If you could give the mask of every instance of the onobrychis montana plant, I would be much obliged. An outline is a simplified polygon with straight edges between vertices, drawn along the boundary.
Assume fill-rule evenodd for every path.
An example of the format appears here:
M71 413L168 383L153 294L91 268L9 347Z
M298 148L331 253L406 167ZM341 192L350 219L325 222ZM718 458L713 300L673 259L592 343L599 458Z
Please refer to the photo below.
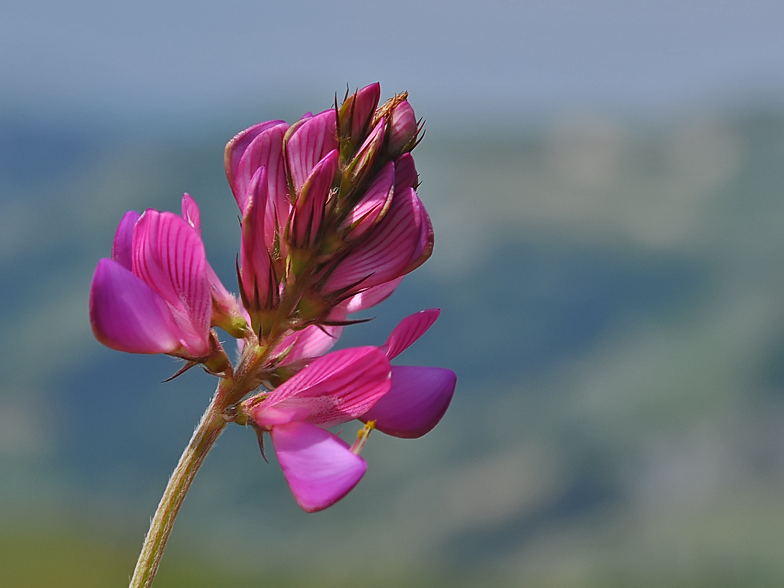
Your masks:
M263 452L267 435L296 502L307 512L319 511L342 499L360 480L368 467L360 453L372 429L401 438L418 438L431 430L444 415L454 392L457 377L450 369L391 365L392 360L431 327L440 312L432 308L402 319L384 344L330 352L353 313L370 308L389 297L405 276L426 261L433 250L432 224L416 192L418 176L411 153L423 133L404 92L379 105L380 87L376 83L347 96L340 105L316 115L307 114L290 126L283 121L266 121L237 134L225 148L225 171L241 216L240 251L236 263L238 297L224 287L207 261L201 237L199 208L187 193L182 199L182 215L152 210L125 213L117 229L110 258L99 260L90 291L90 317L95 337L110 348L131 353L167 354L184 360L181 371L199 365L218 378L217 391L175 469L153 519L131 582L132 588L151 585L180 504L206 455L229 422L254 428ZM365 423L351 446L328 429L355 419ZM218 327L236 339L240 357L233 364L213 328Z

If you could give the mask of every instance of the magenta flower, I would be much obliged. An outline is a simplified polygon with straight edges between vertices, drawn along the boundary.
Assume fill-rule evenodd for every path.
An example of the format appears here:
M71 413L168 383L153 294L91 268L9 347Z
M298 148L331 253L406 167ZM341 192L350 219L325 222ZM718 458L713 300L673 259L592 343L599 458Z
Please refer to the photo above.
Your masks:
M112 249L112 258L100 260L94 275L90 297L90 315L94 334L99 341L111 348L132 353L164 353L195 361L205 361L215 349L210 338L210 328L213 320L231 332L242 333L244 321L236 301L225 289L207 262L200 234L200 217L198 207L189 195L185 194L183 200L183 217L150 209L140 215L132 210L125 214L117 230Z
M243 403L243 411L250 418L260 437L266 432L270 433L277 457L297 503L308 512L314 512L332 505L348 493L364 475L367 465L361 457L352 453L349 446L335 435L322 429L355 419L369 410L390 388L390 367L387 357L377 348L361 347L334 352L318 358L290 379L272 391L252 398Z
M261 448L267 433L296 502L307 512L321 511L344 497L366 473L368 463L359 455L373 429L402 438L418 438L433 429L445 413L455 391L456 376L450 369L414 366L390 366L390 362L423 335L438 317L439 310L426 310L401 320L381 347L360 347L330 352L345 327L355 322L350 315L373 306L390 296L406 275L430 258L434 241L432 223L416 191L420 181L411 153L423 131L404 92L379 105L380 85L374 83L346 96L340 106L314 115L309 113L290 126L284 121L265 121L238 134L225 146L224 163L226 175L239 211L242 235L236 262L239 298L229 293L205 258L199 207L187 193L182 198L182 216L150 209L141 214L128 211L117 228L110 258L99 260L90 290L90 318L96 339L114 349L135 353L166 353L186 360L181 372L198 364L219 380L215 394L172 476L151 525L131 585L149 588L178 509L204 458L228 422L254 426ZM365 423L352 446L327 429L356 419ZM238 358L234 365L225 354L213 327L220 327L237 340Z
M420 437L431 430L442 418L452 398L456 381L455 373L447 369L407 366L390 368L389 362L419 338L435 321L440 311L432 309L406 317L393 331L385 344L378 348L363 347L334 352L318 358L273 391L258 395L244 402L241 410L256 429L261 441L264 432L269 432L279 461L297 503L309 513L327 508L345 496L360 481L368 465L358 454L362 444L351 447L336 435L323 429L358 418L385 433L402 438Z

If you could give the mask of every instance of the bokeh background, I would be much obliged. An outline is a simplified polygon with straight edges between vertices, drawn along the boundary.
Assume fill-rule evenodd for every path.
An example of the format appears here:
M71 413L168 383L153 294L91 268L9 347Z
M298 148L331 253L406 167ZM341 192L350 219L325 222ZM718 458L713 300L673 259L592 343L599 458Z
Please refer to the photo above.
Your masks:
M198 475L174 531L155 586L603 587L618 586L784 586L784 25L784 3L758 1L432 1L191 1L5 0L0 22L0 358L0 586L89 588L125 585L165 482L214 388L213 378L195 371L161 385L179 366L171 358L126 355L103 348L92 338L87 315L88 287L96 261L108 255L115 226L126 209L178 210L183 190L199 201L209 260L230 286L239 242L237 211L223 174L222 148L232 135L255 122L329 108L337 94L380 80L384 99L404 89L428 130L415 155L436 236L435 255L374 312L375 321L346 330L341 346L381 343L397 320L424 307L442 307L442 318L400 361L453 368L459 377L454 403L439 427L418 442L373 435L364 454L371 468L348 498L322 514L306 515L297 508L273 457L265 465L251 431L230 426Z

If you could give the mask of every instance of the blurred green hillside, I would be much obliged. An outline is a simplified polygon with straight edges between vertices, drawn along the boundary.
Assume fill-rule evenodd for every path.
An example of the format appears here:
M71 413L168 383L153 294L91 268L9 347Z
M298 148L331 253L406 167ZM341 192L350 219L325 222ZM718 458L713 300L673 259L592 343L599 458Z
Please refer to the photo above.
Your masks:
M450 367L459 374L453 407L433 433L415 442L373 434L363 454L371 467L362 482L345 500L322 514L306 515L294 503L274 458L264 464L252 432L230 426L200 472L177 523L156 586L450 586L605 587L622 586L784 586L784 112L689 113L663 121L636 122L580 112L538 126L463 136L447 129L431 128L415 154L422 183L419 192L435 223L434 257L370 314L376 320L347 329L339 345L380 344L399 319L422 308L441 307L443 315L429 333L396 362ZM0 586L123 586L132 571L138 548L167 478L212 392L214 379L195 370L161 385L179 367L172 358L124 355L101 347L92 337L87 316L88 288L97 259L109 255L114 228L126 209L178 210L183 190L198 200L209 261L230 288L239 241L237 210L223 175L222 145L243 126L163 137L71 124L0 120L0 302L5 370L0 378Z

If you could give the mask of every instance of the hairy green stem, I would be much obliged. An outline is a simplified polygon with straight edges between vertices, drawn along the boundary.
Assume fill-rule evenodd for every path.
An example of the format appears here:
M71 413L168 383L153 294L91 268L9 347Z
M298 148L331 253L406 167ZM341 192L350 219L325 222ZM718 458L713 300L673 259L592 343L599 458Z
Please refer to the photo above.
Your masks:
M218 391L203 416L172 474L153 518L131 580L129 588L148 588L152 585L157 569L176 517L188 490L207 454L227 424L221 415L224 399L219 385Z

